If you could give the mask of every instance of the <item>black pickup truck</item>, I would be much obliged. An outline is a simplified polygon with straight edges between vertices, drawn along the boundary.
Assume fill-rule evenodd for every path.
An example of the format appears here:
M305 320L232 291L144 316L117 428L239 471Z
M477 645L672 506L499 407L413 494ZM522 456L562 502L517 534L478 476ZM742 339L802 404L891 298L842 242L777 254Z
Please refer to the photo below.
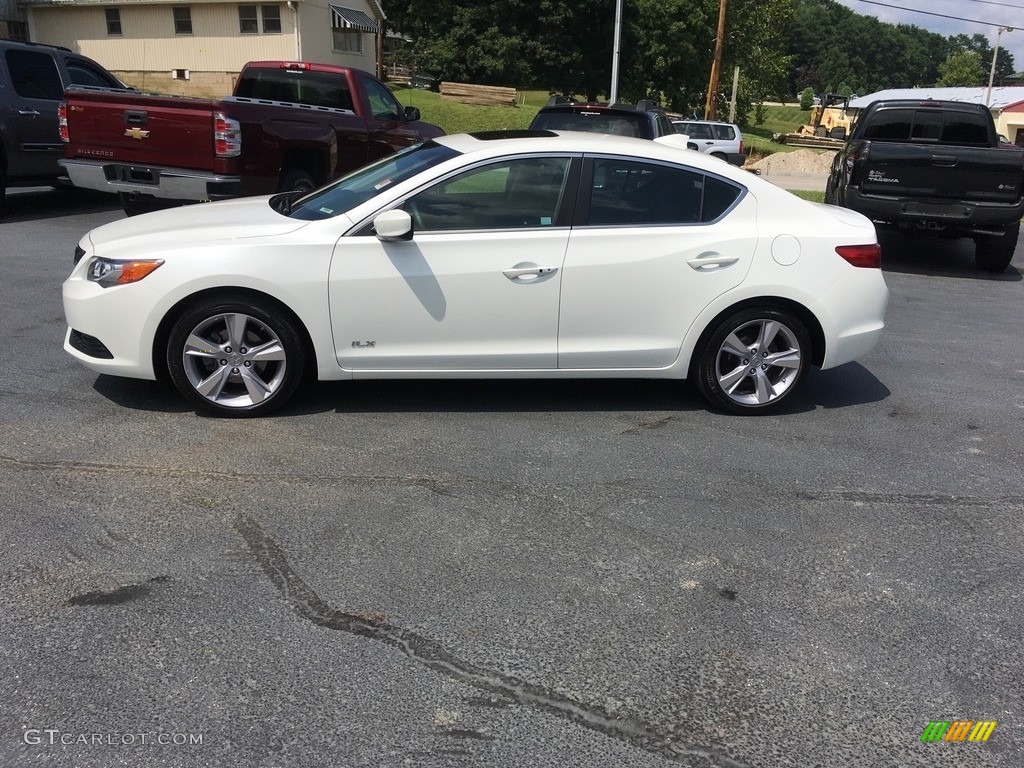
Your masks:
M836 155L826 187L825 202L850 208L870 218L877 225L948 237L971 237L976 244L975 263L978 269L1003 272L1013 258L1024 208L1024 149L1001 144L988 108L979 104L925 100L874 101L860 116L844 148Z

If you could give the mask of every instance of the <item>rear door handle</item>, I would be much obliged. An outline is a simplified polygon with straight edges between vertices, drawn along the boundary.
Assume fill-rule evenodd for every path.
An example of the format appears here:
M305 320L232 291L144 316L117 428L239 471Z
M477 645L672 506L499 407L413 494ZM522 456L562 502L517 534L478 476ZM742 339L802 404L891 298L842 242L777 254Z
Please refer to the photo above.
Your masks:
M31 109L19 109L18 112L20 115L27 116L31 116L33 117L41 115L37 110Z
M558 267L544 267L536 265L523 265L503 270L503 274L511 280L523 282L529 282L531 278L534 279L557 272Z
M704 254L688 260L687 264L697 271L711 271L729 266L739 261L739 257L712 253L713 254Z

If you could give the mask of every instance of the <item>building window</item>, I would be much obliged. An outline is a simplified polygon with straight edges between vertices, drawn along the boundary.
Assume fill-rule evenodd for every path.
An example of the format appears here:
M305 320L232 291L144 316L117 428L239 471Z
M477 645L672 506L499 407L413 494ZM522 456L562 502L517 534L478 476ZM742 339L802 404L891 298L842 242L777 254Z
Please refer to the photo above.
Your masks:
M8 21L7 23L9 39L16 41L23 41L27 42L29 40L28 33L28 26L26 22L14 21Z
M272 5L261 5L263 28L263 33L281 33L282 29L281 22L280 9L279 5L274 4Z
M119 8L107 8L105 12L107 34L111 36L118 36L122 35L122 28Z
M333 50L336 52L359 53L363 53L363 47L362 42L363 34L360 30L352 29L338 29L336 28L332 30L333 36Z
M240 5L238 8L239 17L240 33L245 34L257 34L259 30L257 12L257 5Z
M174 28L175 34L188 35L193 33L190 7L186 6L182 7L173 7Z

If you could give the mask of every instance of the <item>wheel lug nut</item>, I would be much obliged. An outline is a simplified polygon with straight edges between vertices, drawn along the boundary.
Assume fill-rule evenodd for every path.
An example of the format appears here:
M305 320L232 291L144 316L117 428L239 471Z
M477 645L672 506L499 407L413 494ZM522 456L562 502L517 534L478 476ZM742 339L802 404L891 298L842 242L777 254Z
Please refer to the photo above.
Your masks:
M246 368L251 367L252 364L251 361L245 361L244 365L245 365Z
M231 347L226 347L225 350L225 352L230 354L232 351Z
M225 359L220 360L220 362L221 366L226 366L227 364L227 360Z
M760 367L762 367L762 370L767 370L768 366L765 364L764 364Z
M231 371L235 374L237 374L239 373L239 369L236 367Z
M756 368L751 368L750 370L750 374L752 375L756 373Z
M246 354L247 353L247 349L243 347L238 351L242 354Z
M749 360L748 359L744 359L743 361L743 365L747 365L749 364Z

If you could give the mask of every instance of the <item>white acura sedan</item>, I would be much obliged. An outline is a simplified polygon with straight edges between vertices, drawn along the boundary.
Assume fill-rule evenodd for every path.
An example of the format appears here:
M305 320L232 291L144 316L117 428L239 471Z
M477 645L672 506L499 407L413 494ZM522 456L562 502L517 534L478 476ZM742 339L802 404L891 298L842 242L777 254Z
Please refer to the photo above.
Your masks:
M311 193L293 193L177 208L114 222L87 233L76 250L76 265L63 286L67 352L98 373L145 379L169 376L183 396L200 409L226 416L259 416L283 405L306 375L320 379L578 377L689 378L716 407L740 414L766 413L793 396L810 365L829 369L869 352L882 331L888 294L880 269L880 251L872 224L858 213L808 202L714 158L656 142L595 134L518 131L446 136L401 151Z

